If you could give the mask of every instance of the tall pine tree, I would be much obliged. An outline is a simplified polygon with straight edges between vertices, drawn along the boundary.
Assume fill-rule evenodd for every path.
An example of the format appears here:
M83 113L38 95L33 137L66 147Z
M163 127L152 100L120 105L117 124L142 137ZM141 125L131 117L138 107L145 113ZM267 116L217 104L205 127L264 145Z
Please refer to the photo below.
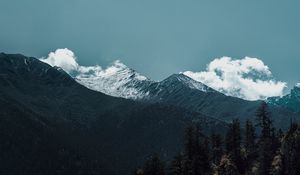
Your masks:
M243 160L241 154L241 138L240 123L238 119L234 119L230 125L229 126L228 131L226 135L226 141L225 139L226 147L226 151L232 161L236 166L238 169L240 173L244 173L244 169Z
M251 168L257 156L257 152L255 140L256 140L255 129L255 128L250 120L247 120L245 124L245 135L244 144L245 164L245 168L246 172L250 172L251 170Z
M174 158L171 163L170 174L173 175L184 175L184 155L182 153L178 153Z
M218 165L220 162L221 158L223 154L223 145L222 136L220 134L216 134L213 132L212 131L211 138L211 160L214 165Z
M299 124L294 123L293 125L292 123L288 131L284 137L282 142L281 151L283 155L283 157L285 168L285 174L294 175L299 175L300 173L300 128Z
M143 170L144 175L165 175L164 166L163 162L160 159L157 155L152 155L154 156L151 156L149 160L147 160L144 166Z
M218 171L213 174L220 175L240 175L240 174L235 164L236 163L233 163L231 159L228 155L223 155L221 159L220 164L217 169L217 170Z
M183 174L186 175L202 175L209 174L210 172L210 168L208 139L202 134L200 127L196 126L191 126L186 129L184 158L183 163L184 161L184 169Z
M272 146L273 140L273 134L274 130L273 127L270 113L266 102L263 102L257 111L256 115L257 119L257 123L260 128L260 135L258 143L259 144L259 148L258 153L259 151L258 164L259 162L258 173L260 175L266 175L270 174L271 166L272 161L275 154L275 151L273 145Z

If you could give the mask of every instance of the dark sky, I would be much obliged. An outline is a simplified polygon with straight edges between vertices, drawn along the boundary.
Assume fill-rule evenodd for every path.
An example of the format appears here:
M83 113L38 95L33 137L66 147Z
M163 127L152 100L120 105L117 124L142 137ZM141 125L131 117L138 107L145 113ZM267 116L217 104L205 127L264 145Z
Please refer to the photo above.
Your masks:
M270 67L276 79L288 82L290 86L300 81L300 60L299 56L300 46L300 1L294 0L277 1L269 0L253 0L249 1L233 0L220 1L214 0L92 0L53 0L49 1L35 0L0 0L0 51L10 53L22 53L30 56L41 57L58 48L69 48L77 55L79 64L90 65L99 64L104 67L114 60L119 59L130 67L153 79L158 80L165 78L169 74L187 70L196 71L204 70L207 64L216 57L227 56L235 58L242 58L246 56L261 58Z

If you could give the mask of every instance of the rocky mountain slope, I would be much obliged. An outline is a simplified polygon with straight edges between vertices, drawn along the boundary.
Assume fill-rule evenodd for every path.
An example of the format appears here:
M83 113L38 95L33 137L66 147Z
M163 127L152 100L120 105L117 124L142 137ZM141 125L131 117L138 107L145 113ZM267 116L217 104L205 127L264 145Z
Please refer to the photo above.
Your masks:
M152 103L158 103L176 106L182 108L195 112L199 112L226 122L230 122L234 118L239 118L242 122L248 119L255 120L255 116L256 110L262 101L249 101L234 97L225 95L183 74L174 74L161 81L155 82L143 76L121 63L117 62L114 66L110 67L111 71L107 69L105 73L82 76L77 76L75 79L81 84L94 90L115 96L132 99L143 102ZM288 126L286 116L290 116L288 118L298 119L300 114L289 111L289 109L276 105L277 106L272 105L271 108L276 126L283 127Z
M60 68L50 66L36 59L18 55L0 53L0 135L1 139L0 146L1 150L0 163L4 168L0 168L0 174L105 174L109 175L130 174L134 168L146 159L149 153L157 153L163 156L163 160L168 160L178 152L181 146L184 130L187 125L196 122L200 124L205 132L215 131L222 132L226 129L227 123L202 114L170 105L155 103L147 103L112 97L86 88L78 83Z
M276 106L280 106L298 113L300 112L300 85L298 82L298 84L294 86L290 93L282 97L276 97L268 98L268 103Z

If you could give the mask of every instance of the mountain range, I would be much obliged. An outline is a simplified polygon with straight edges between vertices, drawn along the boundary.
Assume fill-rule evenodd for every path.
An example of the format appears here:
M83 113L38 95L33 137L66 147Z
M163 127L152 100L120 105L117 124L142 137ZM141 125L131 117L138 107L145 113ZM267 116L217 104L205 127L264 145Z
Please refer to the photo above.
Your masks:
M98 91L113 96L151 103L158 103L169 104L205 114L223 120L221 121L229 122L234 118L238 118L242 121L249 119L254 119L256 109L258 108L262 101L250 101L241 99L236 97L228 96L216 90L181 73L172 75L161 81L154 81L129 68L125 65L118 61L117 61L104 73L80 74L73 77L77 82L93 90ZM299 87L295 86L291 93L283 97L271 97L265 100L269 104L274 116L274 121L277 126L282 127L287 126L286 116L288 113L291 118L296 119L299 117L300 103L300 92ZM232 106L236 106L233 110Z
M112 97L89 89L79 84L60 68L51 66L36 59L20 55L2 54L0 56L0 136L1 140L0 145L3 154L0 158L1 169L0 174L124 174L128 174L142 162L146 160L149 153L159 153L166 160L170 159L174 154L178 152L183 138L184 128L193 122L199 123L206 132L213 130L220 132L226 130L227 124L214 118L195 112L165 104L149 104L121 98Z
M116 63L116 68L103 76L98 74L70 75L58 67L53 67L34 58L16 54L10 54L0 53L0 132L2 156L0 156L1 174L97 174L118 175L131 174L132 170L142 162L146 160L149 153L159 153L165 161L169 161L180 149L185 128L192 123L200 124L204 132L209 133L213 131L223 134L228 124L234 118L238 118L243 122L248 119L255 121L255 112L263 101L249 101L225 95L213 89L182 74L174 74L162 81L153 81L120 63ZM287 127L291 119L299 119L299 89L295 88L291 94L283 97L272 98L268 100L275 124L283 129Z

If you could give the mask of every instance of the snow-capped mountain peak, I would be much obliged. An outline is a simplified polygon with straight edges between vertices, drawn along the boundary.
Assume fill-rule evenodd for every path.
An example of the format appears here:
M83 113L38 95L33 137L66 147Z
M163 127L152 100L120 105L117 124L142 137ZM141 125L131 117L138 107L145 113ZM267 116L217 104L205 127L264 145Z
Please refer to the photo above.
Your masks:
M96 67L85 67L79 68L78 74L74 76L76 81L85 86L93 90L98 91L113 96L132 99L149 99L148 97L157 93L165 90L178 89L178 87L186 87L191 89L195 89L204 92L210 92L214 90L200 82L198 82L187 76L181 73L177 74L174 74L159 82L155 82L144 76L134 70L129 68L124 64L119 61L115 61L113 64L105 69L102 69L100 66Z
M124 64L119 61L115 61L113 64L105 69L101 69L101 67L85 67L86 69L79 72L79 74L75 77L76 81L85 86L93 90L98 91L113 96L127 98L136 99L141 97L147 95L140 91L140 87L144 84L148 84L152 82L151 80L144 76L138 73L134 70L129 68Z
M44 62L52 66L56 66L60 67L73 77L76 81L90 89L104 93L111 96L134 99L148 99L154 96L158 96L161 91L164 94L174 94L171 92L175 92L181 91L198 90L204 92L211 91L212 89L203 84L184 75L182 73L173 75L160 82L155 82L144 76L132 69L128 67L119 60L115 61L112 65L103 69L100 65L90 66L82 66L76 62L76 58L73 52L67 49L59 49L54 52L50 52L47 58L40 58L40 61Z
M200 82L196 81L189 77L181 73L178 74L174 74L170 76L161 82L163 84L171 84L175 85L180 83L186 86L187 86L192 89L196 89L205 92L214 90L204 84Z

